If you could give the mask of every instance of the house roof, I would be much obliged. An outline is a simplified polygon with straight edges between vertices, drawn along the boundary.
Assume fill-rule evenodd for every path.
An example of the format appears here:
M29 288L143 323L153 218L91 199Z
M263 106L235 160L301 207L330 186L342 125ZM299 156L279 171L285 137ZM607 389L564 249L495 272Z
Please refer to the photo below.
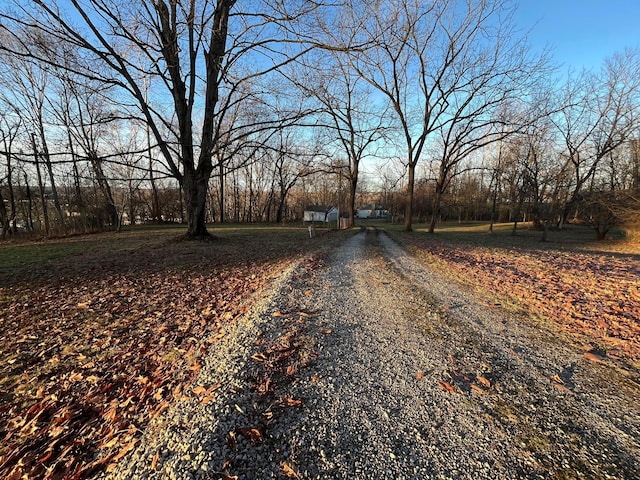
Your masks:
M331 211L336 208L333 206L329 206L315 205L311 205L306 207L305 207L304 211L307 212L317 212L326 213Z
M306 207L305 207L304 211L318 212L322 212L323 213L327 211L327 207L319 205L310 205Z

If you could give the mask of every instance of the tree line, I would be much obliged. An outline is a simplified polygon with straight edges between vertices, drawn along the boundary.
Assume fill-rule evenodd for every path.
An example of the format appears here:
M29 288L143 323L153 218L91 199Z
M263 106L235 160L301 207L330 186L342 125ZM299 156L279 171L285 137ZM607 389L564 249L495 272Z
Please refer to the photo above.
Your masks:
M207 222L276 222L299 220L306 204L338 205L353 225L358 203L383 203L410 231L415 220L427 221L432 232L441 218L467 217L515 221L528 219L543 230L577 219L592 226L600 238L621 221L637 226L639 171L640 52L630 49L612 55L597 72L562 72L548 52L534 52L514 20L514 5L506 0L390 0L325 2L308 0L155 0L147 2L113 0L8 2L0 9L0 216L3 237L23 231L47 235L119 228L123 222L184 221L189 237L209 236Z

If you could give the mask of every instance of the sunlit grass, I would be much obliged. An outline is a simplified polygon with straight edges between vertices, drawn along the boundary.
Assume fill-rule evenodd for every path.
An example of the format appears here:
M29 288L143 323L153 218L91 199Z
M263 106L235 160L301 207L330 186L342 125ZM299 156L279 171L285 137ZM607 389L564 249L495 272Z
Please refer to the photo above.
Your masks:
M569 224L560 229L548 229L546 241L542 241L544 232L534 229L531 223L519 222L514 236L513 231L513 223L496 223L490 233L488 222L439 222L433 234L428 233L429 224L413 224L413 230L410 235L427 237L437 241L456 243L465 243L492 248L507 248L514 247L545 250L554 249L571 249L605 253L640 254L640 244L625 241L621 231L613 231L608 240L597 242L594 231L585 226ZM374 225L396 235L405 235L404 226L400 224L379 222L369 224Z

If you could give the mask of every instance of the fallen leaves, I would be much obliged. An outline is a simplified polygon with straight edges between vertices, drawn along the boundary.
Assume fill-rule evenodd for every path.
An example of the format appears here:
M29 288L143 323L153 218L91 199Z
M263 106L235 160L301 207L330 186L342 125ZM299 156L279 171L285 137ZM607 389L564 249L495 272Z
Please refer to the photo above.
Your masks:
M279 404L283 406L288 407L298 406L302 404L302 400L300 399L294 399L288 396L284 396L280 398Z
M442 390L451 394L462 393L476 393L482 395L490 393L493 385L489 379L482 375L474 375L464 372L461 367L452 355L448 355L448 361L452 368L444 372L443 376L449 380L437 380L438 385Z
M245 427L235 428L235 432L250 440L254 444L263 443L264 439L262 432L257 428Z
M288 464L288 463L284 461L280 463L280 467L282 471L286 476L292 478L299 479L301 478L292 465Z
M131 441L123 447L121 448L119 453L112 458L112 466L116 463L122 458L130 451L134 448L137 443L138 443L139 439L136 438ZM109 467L107 470L109 471Z
M476 378L479 383L483 385L487 388L491 388L491 382L486 378L483 376L480 375L476 376Z
M135 448L146 423L183 398L194 396L203 404L212 401L219 385L191 385L202 367L201 357L224 335L224 325L247 310L249 296L265 285L272 273L281 269L285 262L279 259L289 246L283 242L277 253L249 245L246 249L251 261L229 253L240 248L232 242L212 251L209 246L168 242L151 251L142 249L139 256L110 250L97 262L88 251L81 263L73 256L49 276L40 270L37 278L32 275L33 266L20 275L4 276L0 288L2 333L0 337L0 390L7 393L0 404L0 478L82 479L98 471L112 468ZM206 251L206 255L193 255L193 249ZM157 468L159 458L153 457L152 466Z
M486 391L482 389L482 388L475 384L471 384L470 388L474 391L480 394L485 394L486 392Z
M446 391L452 394L456 394L455 388L448 382L440 380L438 380L438 384L442 390Z
M475 392L482 395L488 393L492 386L491 381L482 375L478 375L474 378L479 384L473 383L470 384L470 389Z
M267 357L262 353L256 353L251 356L252 359L257 362L263 362L267 361Z
M640 362L640 284L640 265L636 262L630 262L628 256L615 254L599 255L581 251L523 248L511 245L507 248L494 246L490 248L465 243L445 242L425 237L406 237L402 240L412 245L416 253L444 270L457 278L461 277L489 291L493 297L496 293L530 312L544 317L555 323L558 328L580 339L596 340L608 351L615 352L615 357ZM603 361L598 354L594 356L585 354L585 358L595 362ZM490 309L499 307L500 303L491 300L487 305Z
M200 403L204 405L214 400L215 397L212 394L213 392L221 387L221 383L217 383L209 387L203 385L199 385L193 388L192 390L195 395L202 397Z
M598 363L602 362L605 358L593 352L585 352L584 355L585 358L591 361Z
M237 443L236 432L234 431L230 431L227 436L227 444L231 450L235 451L237 448Z
M564 385L559 383L553 382L552 381L552 385L557 389L563 392L569 393L573 392L571 390Z

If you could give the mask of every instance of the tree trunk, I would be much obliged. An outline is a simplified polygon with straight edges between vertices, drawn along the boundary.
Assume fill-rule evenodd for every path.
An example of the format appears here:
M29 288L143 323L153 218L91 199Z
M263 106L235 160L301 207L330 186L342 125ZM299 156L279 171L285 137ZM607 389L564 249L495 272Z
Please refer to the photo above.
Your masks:
M276 214L276 223L281 224L284 218L284 212L286 204L287 195L290 187L286 184L284 180L281 175L279 183L279 196Z
M219 204L220 212L219 217L220 223L225 223L225 191L224 193L225 185L225 178L224 165L221 160L219 163L219 186L220 190L219 195Z
M69 148L72 161L72 167L74 179L74 188L75 202L80 214L80 229L84 234L87 230L87 214L82 193L80 176L78 167L78 163L72 139L70 130L67 129Z
M100 189L105 199L106 204L105 205L110 224L114 229L118 227L119 221L119 217L117 209L108 180L102 167L102 161L96 154L90 155L90 160Z
M44 186L43 184L39 161L39 155L36 144L35 139L35 134L32 134L32 145L37 176L39 190L41 199L41 203L43 211L44 231L45 235L49 234L50 227L46 200L45 195Z
M276 213L276 223L280 224L282 222L284 213L285 198L283 194L281 192L280 198L278 202L278 205Z
M11 152L7 152L7 181L9 197L9 201L10 211L8 221L9 219L9 232L15 234L16 232L16 203L14 191L13 186L12 167L11 162L12 156Z
M131 177L128 181L128 187L129 193L128 191L129 196L128 201L128 207L129 213L128 211L129 222L130 226L135 224L135 189L132 182ZM120 219L120 228L122 225L122 219Z
M34 232L33 215L33 203L30 186L28 182L28 178L26 173L24 173L25 186L25 190L27 198L27 230Z
M1 233L0 237L4 240L8 231L9 231L10 223L1 190L1 184L0 186L0 213Z
M250 164L248 171L248 182L249 186L248 191L248 205L246 209L246 214L245 221L252 222L253 220L254 199L253 180L253 170Z
M41 120L40 122L40 136L43 150L42 153L49 177L54 205L58 219L59 226L64 234L65 231L65 220L61 205L60 203L57 189L51 160L45 135L44 126Z
M494 228L494 223L496 222L497 206L498 189L499 185L497 171L494 180L495 178L494 189L492 199L492 205L489 232L493 234Z
M412 232L412 225L413 205L414 197L415 175L415 171L416 163L409 163L408 168L408 177L406 198L405 211L405 215L404 230L408 232Z
M156 223L160 223L162 219L161 216L159 199L157 186L155 180L153 169L152 149L151 144L151 139L149 125L147 124L146 128L147 144L147 148L149 160L149 179L151 187L151 217L152 221Z
M444 187L437 183L433 205L432 214L429 228L428 233L434 233L437 220L439 213Z
M547 222L545 221L542 227L543 229L543 233L540 241L543 242L547 242L548 240L548 233L549 227Z
M354 227L355 223L356 207L355 206L358 177L357 172L351 176L349 183L349 193L348 216L349 214L348 223L348 228Z
M189 168L185 166L182 188L184 195L186 211L187 229L186 237L196 239L213 238L206 228L206 204L208 188L209 175L200 171Z
M489 231L491 233L493 233L494 229L494 224L496 220L497 195L497 192L494 192L493 198L492 201L492 206L490 222Z
M272 214L273 210L272 206L275 194L274 191L274 186L272 185L271 189L268 195L266 203L262 213L262 218L268 223L272 221Z

